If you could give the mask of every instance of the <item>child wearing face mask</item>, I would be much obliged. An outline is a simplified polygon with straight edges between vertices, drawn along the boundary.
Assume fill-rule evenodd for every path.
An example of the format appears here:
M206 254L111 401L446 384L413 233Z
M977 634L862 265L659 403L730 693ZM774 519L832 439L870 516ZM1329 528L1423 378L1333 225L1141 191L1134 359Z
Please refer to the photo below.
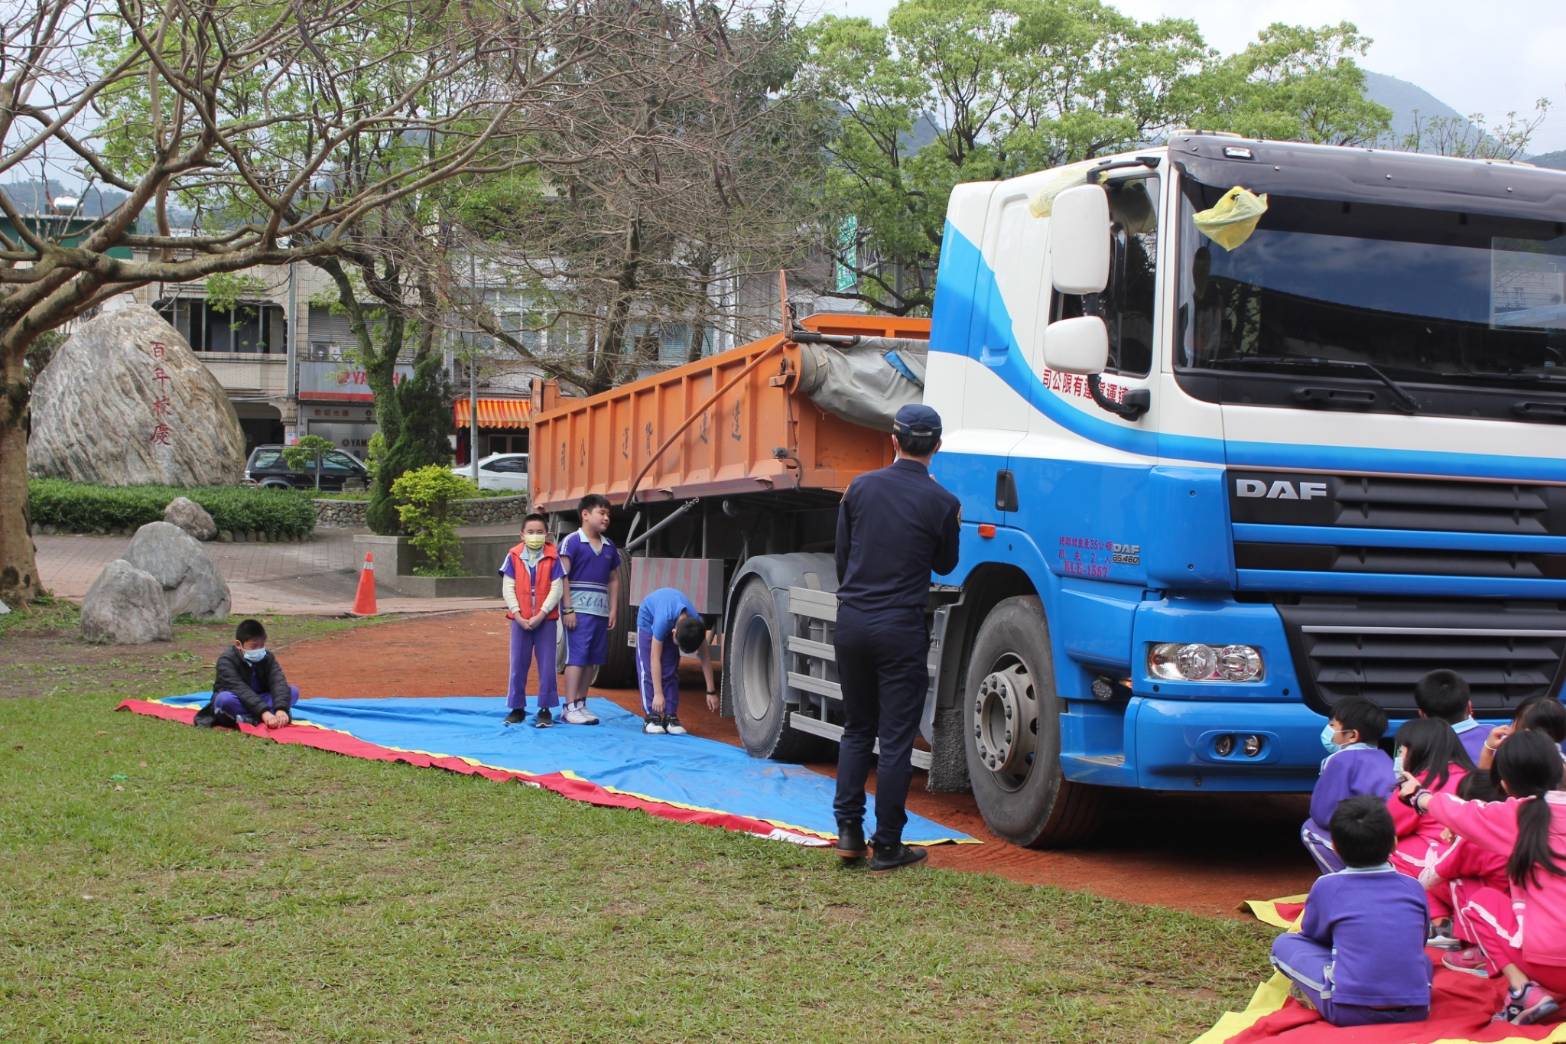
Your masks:
M277 659L266 647L267 638L264 626L256 619L244 619L237 625L233 645L217 659L212 700L197 713L193 723L199 727L227 726L235 728L238 724L263 725L270 730L291 724L291 710L299 698L298 688L289 684Z
M553 710L559 704L555 673L557 611L563 593L558 549L548 539L546 516L533 512L523 520L520 543L512 548L500 570L503 596L508 607L507 617L510 621L510 664L505 725L519 724L526 719L527 681L531 665L536 661L538 672L538 711L533 725L542 728L554 725Z
M1329 722L1322 732L1322 743L1328 753L1310 799L1310 817L1302 826L1301 839L1322 873L1335 873L1344 869L1344 863L1334 851L1328 827L1338 803L1349 797L1368 795L1384 801L1394 790L1395 776L1392 759L1378 747L1388 725L1385 711L1370 700L1355 695L1339 700L1332 708Z

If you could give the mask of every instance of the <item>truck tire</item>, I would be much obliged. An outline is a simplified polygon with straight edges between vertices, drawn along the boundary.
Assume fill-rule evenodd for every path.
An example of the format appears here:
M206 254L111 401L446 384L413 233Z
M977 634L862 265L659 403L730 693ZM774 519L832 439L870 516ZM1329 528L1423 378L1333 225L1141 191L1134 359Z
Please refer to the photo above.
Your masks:
M784 643L786 638L781 615L772 590L758 576L747 579L734 603L725 650L724 674L731 693L730 700L739 737L748 752L755 757L789 761L803 760L823 749L817 738L788 726L789 707L785 703Z
M972 648L964 694L964 740L969 776L977 805L988 827L999 836L1018 845L1037 847L1063 846L1077 842L1092 831L1098 818L1100 795L1096 789L1064 780L1060 764L1060 701L1054 690L1054 673L1047 623L1040 599L1029 596L1008 598L997 604L982 621Z
M597 672L596 684L611 688L633 688L639 685L635 657L635 650L628 642L635 633L635 615L631 610L629 600L630 590L631 560L628 556L622 556L619 572L618 603L616 613L616 626L610 629L607 637L608 645L606 661Z

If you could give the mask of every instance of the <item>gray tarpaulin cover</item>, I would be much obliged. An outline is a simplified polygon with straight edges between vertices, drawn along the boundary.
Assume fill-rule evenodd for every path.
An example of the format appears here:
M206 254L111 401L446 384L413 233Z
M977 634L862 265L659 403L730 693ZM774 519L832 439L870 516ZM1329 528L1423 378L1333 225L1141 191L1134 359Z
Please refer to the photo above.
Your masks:
M926 364L927 344L922 341L887 338L866 338L849 348L818 344L802 345L799 390L824 410L843 419L889 433L895 413L901 406L921 400Z

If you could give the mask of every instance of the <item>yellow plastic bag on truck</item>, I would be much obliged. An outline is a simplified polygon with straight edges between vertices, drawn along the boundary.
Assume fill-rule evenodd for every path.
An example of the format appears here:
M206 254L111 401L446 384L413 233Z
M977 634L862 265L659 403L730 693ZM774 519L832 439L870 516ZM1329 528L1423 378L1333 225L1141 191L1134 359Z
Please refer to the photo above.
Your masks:
M1228 250L1235 250L1251 236L1268 206L1267 194L1257 195L1241 186L1234 186L1214 206L1194 215L1194 222L1199 231Z
M1054 198L1061 192L1069 188L1088 183L1087 174L1097 164L1097 160L1088 160L1069 165L1057 171L1038 189L1031 195L1028 208L1031 216L1035 218L1047 218L1051 216Z

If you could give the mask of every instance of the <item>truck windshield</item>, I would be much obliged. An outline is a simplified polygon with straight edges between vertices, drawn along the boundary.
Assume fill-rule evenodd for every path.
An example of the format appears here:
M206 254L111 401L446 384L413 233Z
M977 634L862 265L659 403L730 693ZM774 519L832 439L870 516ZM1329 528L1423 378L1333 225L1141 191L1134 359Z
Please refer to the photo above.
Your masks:
M1203 235L1195 227L1192 215L1215 204L1227 189L1184 179L1181 204L1181 302L1176 360L1179 370L1288 374L1298 381L1302 372L1386 383L1522 389L1566 390L1566 223L1273 195L1255 233L1231 252Z

